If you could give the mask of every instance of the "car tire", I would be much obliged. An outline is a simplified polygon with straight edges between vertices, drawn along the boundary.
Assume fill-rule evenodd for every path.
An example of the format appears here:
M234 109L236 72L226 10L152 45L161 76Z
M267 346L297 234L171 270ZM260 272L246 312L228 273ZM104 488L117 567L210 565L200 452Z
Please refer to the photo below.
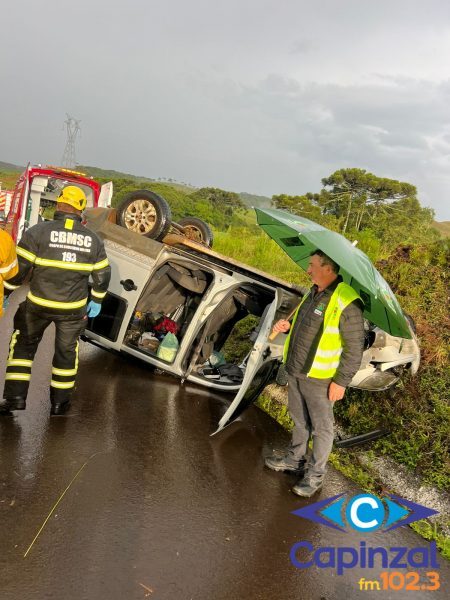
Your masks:
M201 219L194 217L185 217L178 221L178 223L183 229L183 233L187 238L199 242L211 248L213 244L213 233L209 225Z
M117 207L117 220L118 224L137 234L156 240L162 239L167 233L171 225L171 212L170 207L165 199L157 194L149 190L138 190L133 192L128 193Z

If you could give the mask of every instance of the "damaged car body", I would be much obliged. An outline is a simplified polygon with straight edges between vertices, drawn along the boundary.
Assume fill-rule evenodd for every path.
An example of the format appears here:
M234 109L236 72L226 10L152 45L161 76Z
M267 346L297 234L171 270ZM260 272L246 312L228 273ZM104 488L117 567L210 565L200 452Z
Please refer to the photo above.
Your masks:
M285 335L280 334L269 340L273 325L278 319L287 318L301 301L302 293L299 287L217 253L205 246L175 234L168 234L160 241L141 236L116 224L115 211L106 207L86 210L87 226L102 237L112 270L111 282L99 316L90 320L85 335L86 339L104 348L126 353L184 380L234 395L225 413L220 420L215 434L239 416L260 394L266 385L274 380L281 361ZM394 337L367 323L364 355L361 367L350 385L362 389L377 391L390 388L407 372L414 374L419 366L420 355L416 338L413 331L411 340ZM248 323L247 343L239 355L229 351L239 323Z

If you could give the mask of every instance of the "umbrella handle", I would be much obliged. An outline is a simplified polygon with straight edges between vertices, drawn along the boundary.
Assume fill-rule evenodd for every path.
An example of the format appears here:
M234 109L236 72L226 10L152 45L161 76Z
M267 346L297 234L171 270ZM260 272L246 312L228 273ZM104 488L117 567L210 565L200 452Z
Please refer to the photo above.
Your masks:
M269 336L268 339L269 341L273 341L281 332L276 332L272 331ZM285 319L289 321L294 315L297 310L298 306L298 304Z

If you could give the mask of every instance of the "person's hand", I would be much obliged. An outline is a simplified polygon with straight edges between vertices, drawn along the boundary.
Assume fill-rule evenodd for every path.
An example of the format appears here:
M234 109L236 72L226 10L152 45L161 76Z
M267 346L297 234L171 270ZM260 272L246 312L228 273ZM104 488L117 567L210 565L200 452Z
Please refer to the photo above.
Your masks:
M290 325L289 321L282 319L278 321L277 321L273 327L273 332L276 333L285 333L289 331L291 325Z
M328 391L328 397L329 401L334 402L340 400L344 397L345 391L345 387L339 385L332 381L329 386Z
M5 296L4 295L3 302L3 310L6 310L7 306L8 308L9 302L9 297Z
M93 301L90 301L87 307L87 317L92 318L97 317L101 310L101 304L98 303Z

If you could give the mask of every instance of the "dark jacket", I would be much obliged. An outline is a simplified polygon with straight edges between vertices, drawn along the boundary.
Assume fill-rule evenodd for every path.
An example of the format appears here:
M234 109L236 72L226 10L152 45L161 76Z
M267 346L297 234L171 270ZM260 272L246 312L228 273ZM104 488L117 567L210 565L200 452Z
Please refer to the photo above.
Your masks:
M28 300L36 309L59 314L84 315L89 297L88 280L92 277L91 299L100 303L105 295L109 284L111 272L103 243L97 235L82 225L80 217L72 213L56 212L54 220L37 224L25 232L17 247L17 252L19 263L19 274L9 281L8 290L20 286L31 272L30 289Z
M291 375L307 374L311 367L323 329L324 315L330 299L341 278L340 277L327 288L319 293L315 285L310 289L310 294L300 308L291 338L286 365L287 372ZM342 386L347 387L360 367L361 363L364 343L364 323L361 306L358 300L345 307L340 319L339 328L343 343L343 348L338 369L333 378L334 382Z

